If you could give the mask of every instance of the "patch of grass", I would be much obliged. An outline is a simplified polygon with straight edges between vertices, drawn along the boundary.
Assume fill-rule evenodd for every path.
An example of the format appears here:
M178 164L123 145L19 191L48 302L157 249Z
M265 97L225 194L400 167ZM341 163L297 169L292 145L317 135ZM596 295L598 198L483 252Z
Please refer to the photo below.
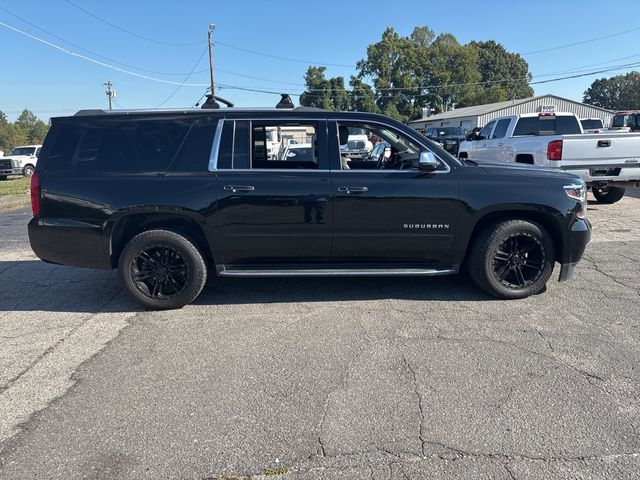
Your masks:
M9 177L5 180L0 180L0 196L8 195L25 194L29 194L30 184L30 177Z
M285 474L289 472L289 468L285 466L281 466L283 467L279 467L271 468L272 467L265 468L264 472L265 476L276 476Z

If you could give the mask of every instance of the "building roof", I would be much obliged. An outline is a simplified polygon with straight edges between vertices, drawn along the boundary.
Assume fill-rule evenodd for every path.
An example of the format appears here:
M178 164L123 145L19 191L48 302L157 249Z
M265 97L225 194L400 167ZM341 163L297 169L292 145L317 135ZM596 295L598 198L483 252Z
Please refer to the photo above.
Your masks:
M591 105L583 104L579 102L549 94L525 98L474 106L461 108L452 110L438 114L433 115L409 122L410 123L429 121L428 122L464 117L470 117L483 115L518 105L544 98L554 98L581 105L587 105L588 107L612 114L615 112Z

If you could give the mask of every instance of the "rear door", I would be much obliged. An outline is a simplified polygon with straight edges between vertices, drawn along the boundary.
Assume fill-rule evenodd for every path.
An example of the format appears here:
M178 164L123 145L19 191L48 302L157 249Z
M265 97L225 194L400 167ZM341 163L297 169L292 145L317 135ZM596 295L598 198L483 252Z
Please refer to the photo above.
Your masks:
M219 247L217 257L218 264L230 269L251 266L258 268L280 267L286 264L310 264L324 262L330 258L332 215L330 204L330 181L327 148L326 121L314 119L278 120L258 120L247 118L225 121L219 144L218 156L212 162L217 178L217 226ZM298 155L275 159L268 155L266 144L267 131L280 131L280 137L290 143L292 139L305 150Z

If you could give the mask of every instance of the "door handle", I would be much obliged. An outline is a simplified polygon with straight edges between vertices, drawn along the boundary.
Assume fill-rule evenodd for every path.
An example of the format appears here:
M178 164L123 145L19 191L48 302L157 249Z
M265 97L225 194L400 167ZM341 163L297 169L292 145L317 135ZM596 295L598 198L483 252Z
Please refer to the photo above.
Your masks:
M369 188L365 187L355 187L346 186L342 187L339 187L338 190L339 192L352 193L360 193L367 192Z
M610 147L611 145L611 140L599 140L597 144L598 147Z
M253 191L256 189L252 186L242 185L226 185L223 187L225 191L231 191L235 193L242 192L248 192Z

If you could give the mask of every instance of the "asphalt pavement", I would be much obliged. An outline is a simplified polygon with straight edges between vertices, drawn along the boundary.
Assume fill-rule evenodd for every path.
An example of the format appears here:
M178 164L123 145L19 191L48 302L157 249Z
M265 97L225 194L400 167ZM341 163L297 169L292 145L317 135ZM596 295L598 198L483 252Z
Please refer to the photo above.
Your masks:
M202 479L209 478L356 479L640 479L640 194L635 194L614 205L590 205L588 215L594 225L594 238L570 283L550 282L546 293L519 301L497 301L480 292L464 275L432 278L218 279L211 281L195 304L171 312L146 312L134 305L118 286L115 273L48 265L34 258L26 237L27 209L0 213L0 479Z

